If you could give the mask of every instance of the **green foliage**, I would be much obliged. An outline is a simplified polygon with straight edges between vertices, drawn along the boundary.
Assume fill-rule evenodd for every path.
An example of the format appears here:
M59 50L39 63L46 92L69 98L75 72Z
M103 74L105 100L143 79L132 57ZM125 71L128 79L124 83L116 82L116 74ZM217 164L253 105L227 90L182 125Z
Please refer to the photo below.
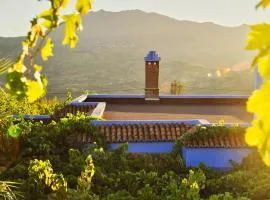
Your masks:
M127 153L127 143L122 144L114 151L106 151L107 145L104 137L89 122L89 118L82 114L68 116L60 121L49 124L26 122L17 123L25 133L21 139L21 151L17 160L8 170L1 174L0 178L23 183L21 187L26 199L91 199L95 200L120 199L142 200L146 199L161 200L165 199L170 200L182 199L186 200L207 199L216 200L234 199L243 200L248 198L262 200L270 198L269 170L260 160L258 154L254 153L248 156L241 165L234 165L234 169L230 172L215 172L201 164L199 168L187 169L181 155L182 140L177 142L171 153L167 154L149 154ZM235 127L226 129L220 122L217 126L208 128L198 127L197 137L211 137L216 134L239 134L239 129ZM90 146L85 146L76 139L80 133L89 134L95 142Z
M198 125L195 131L194 131L190 133L186 133L182 136L181 141L184 143L190 141L196 140L199 141L203 141L204 139L208 139L212 138L212 139L220 137L227 137L229 138L231 136L239 136L240 138L244 136L245 132L246 129L238 126L238 125L233 126L229 127L225 127L223 122L219 122L219 123L212 126L204 126Z
M1 199L10 200L16 200L18 196L19 197L23 197L22 193L20 192L19 191L19 186L20 184L16 182L4 181L0 181L0 197Z
M71 49L75 47L78 41L77 31L82 29L81 20L81 16L87 14L91 8L91 0L77 0L76 6L72 14L63 15L61 14L65 9L68 3L68 0L50 0L51 5L50 8L37 15L31 22L31 27L26 39L22 43L22 50L15 64L9 68L7 76L6 88L9 90L11 95L19 99L26 98L29 102L33 102L45 95L47 84L47 80L45 76L41 74L42 67L36 64L35 59L39 53L41 57L45 62L51 56L53 56L53 51L54 43L52 39L48 37L50 33L63 24L65 25L65 32L63 44L70 44ZM4 71L6 67L1 67L0 73Z
M243 197L234 198L230 193L226 192L223 194L214 195L210 196L209 200L249 200L249 198Z
M60 198L64 199L65 194L67 191L67 184L62 174L57 174L53 173L53 169L51 164L49 160L44 161L35 159L35 160L30 161L30 164L28 168L28 173L29 179L28 177L27 184L31 185L29 193L31 194L31 199L37 199L43 196L46 190L49 192L55 192L59 197Z
M78 179L78 190L79 190L84 193L86 193L90 191L92 180L92 178L94 174L95 170L94 171L94 166L93 161L91 155L87 155L89 156L86 159L86 166L84 170L85 171L82 171L81 175Z

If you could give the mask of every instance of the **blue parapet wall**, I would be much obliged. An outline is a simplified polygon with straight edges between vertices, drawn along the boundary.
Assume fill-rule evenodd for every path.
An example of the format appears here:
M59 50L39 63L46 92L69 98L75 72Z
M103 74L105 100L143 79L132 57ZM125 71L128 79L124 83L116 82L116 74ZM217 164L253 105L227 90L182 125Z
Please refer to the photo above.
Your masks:
M230 170L232 167L229 161L233 161L240 164L244 158L250 154L252 150L251 148L189 148L183 147L182 152L183 158L187 167L198 167L202 163L208 167L213 169L222 170ZM127 153L168 153L172 152L175 142L139 142L137 143L128 143ZM109 147L108 151L112 151L118 148L122 143L112 143Z
M145 97L144 95L136 94L98 94L96 95L88 95L87 98L103 98L108 99L113 98L111 99L117 98L115 99L122 98L128 98L132 99L135 98L144 99Z
M138 143L128 143L128 147L127 152L132 153L170 153L172 150L175 143L173 142L157 142L153 143L145 142L142 142ZM120 144L118 143L113 143L111 144L110 145L109 150L113 150L118 148Z
M249 96L247 95L160 95L160 99L248 99ZM145 98L145 96L141 94L90 94L92 95L87 95L87 97L86 98L83 94L80 99L93 98L108 98L106 99L115 98Z
M206 123L208 124L206 120L196 119L192 120L106 120L102 121L98 120L93 120L90 122L94 125L120 125L137 124L172 124L174 123L179 124L183 123L189 125L202 125Z
M40 120L51 119L51 116L49 115L22 115L23 118L26 119ZM14 120L15 119L17 119L21 116L17 115L13 115Z
M76 102L72 102L68 105L81 106L97 106L99 102L80 102L74 101Z
M199 166L200 163L204 163L207 167L210 167L216 169L226 170L231 168L230 160L240 164L242 161L244 157L248 156L249 152L250 154L252 150L251 148L185 148L185 147L182 149L183 153L183 157L185 161L187 167L195 167Z

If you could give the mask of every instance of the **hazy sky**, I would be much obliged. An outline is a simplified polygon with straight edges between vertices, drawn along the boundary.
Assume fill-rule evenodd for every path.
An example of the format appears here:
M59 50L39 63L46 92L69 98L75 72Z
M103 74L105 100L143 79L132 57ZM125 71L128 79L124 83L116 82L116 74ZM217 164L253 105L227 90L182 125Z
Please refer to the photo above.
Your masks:
M189 20L203 22L210 22L208 21L227 26L234 26L270 20L270 8L267 10L260 10L256 11L254 7L259 0L94 0L94 10L98 10L102 9L112 11L117 11L134 9L138 9L149 12L156 12L182 20ZM14 36L25 35L29 27L29 21L39 12L48 7L48 2L44 0L40 2L36 0L0 0L0 36ZM70 0L72 5L76 0Z

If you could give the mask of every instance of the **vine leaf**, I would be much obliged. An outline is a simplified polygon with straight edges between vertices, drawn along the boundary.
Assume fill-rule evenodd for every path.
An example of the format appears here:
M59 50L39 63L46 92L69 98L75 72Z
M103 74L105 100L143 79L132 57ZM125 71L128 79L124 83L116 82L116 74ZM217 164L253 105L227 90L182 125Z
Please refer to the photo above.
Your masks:
M270 76L270 53L267 54L263 56L258 59L258 69L260 74L265 80L269 78Z
M267 8L265 7L269 6L270 2L270 0L262 0L256 5L256 9L261 8L259 7Z
M41 50L41 56L44 61L48 60L48 57L53 56L52 50L54 46L53 42L51 38L48 38L45 45L44 46Z
M27 93L28 101L31 103L35 101L41 97L45 95L45 90L43 86L39 81L29 80L26 83L26 84L28 87Z
M251 31L248 35L248 43L246 47L247 50L255 50L257 49L262 50L266 48L268 46L270 46L270 36L269 38L270 32L270 24L264 23L260 23L262 24L258 24L250 26L251 30Z
M21 60L17 61L13 66L13 70L16 71L20 73L24 73L26 70L27 69L24 65L23 61Z
M20 127L17 125L13 125L9 127L7 131L8 132L8 136L13 137L11 138L16 138L20 135L22 131Z
M267 58L269 57L270 49L270 37L269 39L270 31L270 24L264 23L260 24L250 26L251 30L249 34L248 35L248 40L246 48L248 50L259 50L259 52L253 60L252 65L253 66L254 66L259 63L259 69L262 73L263 71L263 76L266 77L270 75L264 74L269 72L269 60L267 65Z
M91 8L92 3L91 0L77 0L76 6L76 10L82 15L84 15L88 13Z
M53 8L57 9L61 7L64 8L66 7L69 1L70 0L51 0L52 2L52 4Z
M77 30L81 30L82 29L81 20L80 16L77 14L72 14L70 15L65 15L64 14L63 19L65 22L65 34L63 42L63 45L70 44L70 48L74 48L76 45L78 41L78 37L76 33Z
M39 37L40 36L44 36L44 30L43 30L41 25L36 22L36 20L33 20L32 23L33 24L31 30L29 34L29 41L32 43L29 43L30 48L31 47L34 47L35 46L37 41Z
M43 19L42 26L43 26L48 29L49 29L53 28L55 23L57 22L57 18L56 18L59 14L59 12L56 13L56 16L54 16L54 11L53 9L49 9L39 14L38 17L39 19Z

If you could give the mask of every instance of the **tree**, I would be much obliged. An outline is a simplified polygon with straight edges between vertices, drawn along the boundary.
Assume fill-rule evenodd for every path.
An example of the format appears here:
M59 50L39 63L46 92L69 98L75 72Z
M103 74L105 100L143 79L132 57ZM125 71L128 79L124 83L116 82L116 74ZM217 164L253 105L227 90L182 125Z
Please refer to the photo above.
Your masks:
M247 110L255 114L257 118L252 121L252 126L246 130L246 140L249 145L253 146L257 146L258 150L261 155L264 162L270 167L270 23L260 23L260 24L252 25L251 30L248 36L248 43L246 48L249 50L255 50L259 51L253 61L252 66L258 65L258 70L264 81L264 82L259 90L255 90L249 98L247 105ZM265 8L270 5L270 0L261 0L255 8Z
M89 12L92 4L91 0L77 0L74 11L70 14L61 14L68 4L70 0L50 0L50 8L37 15L31 22L31 27L26 38L22 43L22 50L14 65L8 69L6 87L12 95L18 98L27 98L29 102L33 102L45 95L46 92L47 80L45 76L41 74L42 66L38 65L35 59L39 54L45 62L49 57L53 56L53 50L54 44L53 39L49 37L50 33L60 26L64 25L65 29L63 45L69 45L72 49L76 46L78 39L77 31L83 30L82 29L81 17Z

